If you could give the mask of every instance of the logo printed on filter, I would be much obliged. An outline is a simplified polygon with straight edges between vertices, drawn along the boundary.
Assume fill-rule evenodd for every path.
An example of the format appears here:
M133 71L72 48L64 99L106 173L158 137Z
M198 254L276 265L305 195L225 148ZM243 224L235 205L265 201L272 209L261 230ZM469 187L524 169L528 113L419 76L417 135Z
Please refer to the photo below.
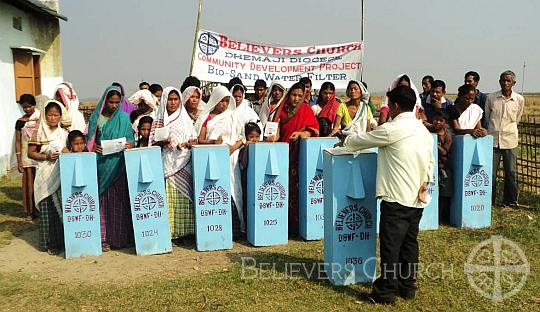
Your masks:
M86 221L94 221L94 213L96 209L95 201L92 196L87 193L75 192L68 197L64 206L64 211L67 216L66 220L68 223Z
M158 191L152 190L145 190L138 193L134 201L134 210L139 212L142 208L146 210L152 210L156 208L156 207L163 208L164 202L162 195Z
M345 207L336 215L335 226L336 232L341 232L344 234L338 234L338 242L354 241L355 239L364 240L370 239L371 235L370 230L373 226L373 215L366 207L353 204ZM359 232L362 228L367 231Z
M313 194L316 192L319 194L323 194L324 186L323 175L321 174L317 174L310 180L308 188L308 194Z
M199 195L198 200L199 205L205 205L206 203L213 206L217 205L221 203L228 204L229 200L229 195L227 191L221 186L217 186L213 184L207 186L203 188Z
M282 208L284 205L283 201L286 199L286 191L284 187L280 182L272 181L267 181L258 187L257 194L257 200L261 202L259 202L259 209L270 208Z
M468 172L464 180L464 186L467 187L473 186L471 187L489 186L490 177L489 176L486 172L486 171L482 169L474 168Z
M83 213L88 211L93 213L95 210L95 201L89 194L80 192L75 192L66 199L66 203L64 207L65 212L69 214L73 211L77 213Z
M204 54L208 55L212 55L216 53L219 48L219 40L209 32L203 32L205 33L201 33L198 39L198 44L199 48Z

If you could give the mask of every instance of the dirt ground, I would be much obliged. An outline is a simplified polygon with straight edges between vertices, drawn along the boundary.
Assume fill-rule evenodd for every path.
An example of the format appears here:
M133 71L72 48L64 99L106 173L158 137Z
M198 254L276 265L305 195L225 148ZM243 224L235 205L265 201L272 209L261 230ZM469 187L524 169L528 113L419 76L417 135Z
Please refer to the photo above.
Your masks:
M14 237L10 245L0 248L0 272L11 273L23 273L30 274L32 279L49 280L58 282L62 284L77 283L129 283L146 277L153 276L158 272L160 277L167 278L196 275L225 270L235 260L251 251L286 251L291 245L267 247L252 247L246 242L235 243L232 250L205 252L197 252L193 247L173 247L173 252L168 254L145 256L136 256L134 248L109 251L98 257L86 257L66 260L63 253L57 256L52 256L37 250L38 236L37 230L25 233L18 237Z

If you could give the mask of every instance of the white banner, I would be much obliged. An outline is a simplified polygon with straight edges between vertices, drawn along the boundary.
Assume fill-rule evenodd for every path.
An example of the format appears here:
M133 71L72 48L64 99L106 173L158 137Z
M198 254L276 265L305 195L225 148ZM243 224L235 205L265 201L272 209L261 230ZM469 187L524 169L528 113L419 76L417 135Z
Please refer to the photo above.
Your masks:
M245 42L231 39L225 35L201 29L198 34L194 66L192 74L202 80L216 82L227 82L234 77L240 77L246 86L253 86L256 79L263 79L269 84L274 81L282 83L286 87L290 86L302 77L309 77L313 83L313 88L317 89L324 81L331 81L337 88L345 89L349 80L358 80L362 64L363 43L359 42L354 42L330 45L298 47L282 47Z

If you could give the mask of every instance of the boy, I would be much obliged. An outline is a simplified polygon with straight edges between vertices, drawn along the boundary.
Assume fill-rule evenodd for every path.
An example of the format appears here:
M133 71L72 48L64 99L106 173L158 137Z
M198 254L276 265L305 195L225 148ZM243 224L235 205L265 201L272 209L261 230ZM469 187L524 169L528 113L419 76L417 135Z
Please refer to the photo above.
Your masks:
M447 112L441 109L439 109L433 112L433 126L438 139L438 170L439 178L438 176L439 192L439 224L450 224L450 201L452 194L452 187L451 170L449 162L449 154L451 150L452 142L452 136L448 128L448 116Z
M255 96L255 100L251 102L251 108L255 111L257 115L259 115L264 101L267 90L267 86L265 81L261 79L259 79L255 81L254 88Z
M453 105L452 101L443 97L446 93L445 89L446 87L444 81L440 80L435 80L431 86L430 93L422 104L423 106L422 118L424 125L429 129L427 130L433 131L433 127L432 123L434 111L437 109L445 109L451 105Z
M70 152L73 153L78 153L85 152L87 151L86 146L86 141L85 137L81 131L77 130L74 130L68 133L68 147Z
M241 173L241 180L243 196L243 203L244 201L243 209L244 223L247 224L247 179L248 157L248 149L250 144L260 141L261 133L261 129L256 123L252 122L248 122L245 126L245 130L246 140L245 146L241 149L239 154Z
M149 136L153 121L153 118L149 116L145 116L140 119L138 126L138 130L137 147L148 147L149 143Z

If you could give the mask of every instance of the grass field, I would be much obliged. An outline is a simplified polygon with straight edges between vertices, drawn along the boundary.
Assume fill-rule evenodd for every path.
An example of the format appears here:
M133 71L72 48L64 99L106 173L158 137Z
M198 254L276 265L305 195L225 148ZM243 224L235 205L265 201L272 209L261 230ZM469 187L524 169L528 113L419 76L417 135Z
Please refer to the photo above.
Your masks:
M419 236L422 268L418 283L419 287L416 299L409 301L398 300L395 306L377 306L365 301L363 296L370 290L368 285L337 287L302 270L291 272L288 263L300 263L309 268L323 260L323 242L290 241L288 245L270 248L252 248L243 243L235 244L234 250L217 253L198 253L190 248L175 247L169 259L184 259L186 254L190 257L204 257L215 262L210 270L184 261L176 262L177 269L159 263L165 256L136 257L129 251L98 257L67 260L45 255L32 248L27 251L28 258L40 256L29 271L22 262L17 270L10 270L11 265L2 262L21 242L21 237L37 234L35 225L25 219L22 212L19 187L20 180L0 180L0 300L0 311L118 311L122 310L155 311L251 310L274 311L345 311L350 310L395 311L539 311L540 301L540 256L540 211L494 209L491 229L471 230L443 227L438 230L421 232ZM501 235L519 245L523 250L530 264L531 272L523 289L514 296L499 303L483 298L471 288L464 273L464 264L473 247L493 235ZM87 272L96 263L109 259L120 261L126 258L132 258L148 264L127 266L107 276L97 272ZM85 271L79 271L74 279L58 278L56 274L63 274L47 267L48 262L55 262L66 269L72 266L85 265ZM258 271L252 266L242 268L242 256L254 258L257 263L265 262L275 264ZM217 254L225 256L229 261L219 262ZM257 278L241 279L243 275L251 278L257 272ZM135 278L123 278L129 275Z

